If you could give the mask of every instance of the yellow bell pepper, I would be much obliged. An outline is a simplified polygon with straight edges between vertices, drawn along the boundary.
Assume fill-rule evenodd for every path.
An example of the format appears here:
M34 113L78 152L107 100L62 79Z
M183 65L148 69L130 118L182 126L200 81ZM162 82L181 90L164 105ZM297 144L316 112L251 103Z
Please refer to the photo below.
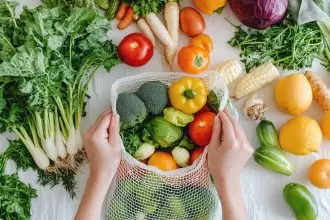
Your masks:
M202 12L206 14L211 14L218 9L225 6L227 2L227 0L193 0L194 5Z
M193 114L200 110L206 104L208 91L201 79L197 78L188 77L184 77L179 80L173 83L169 88L169 98L171 103L173 107L187 114Z

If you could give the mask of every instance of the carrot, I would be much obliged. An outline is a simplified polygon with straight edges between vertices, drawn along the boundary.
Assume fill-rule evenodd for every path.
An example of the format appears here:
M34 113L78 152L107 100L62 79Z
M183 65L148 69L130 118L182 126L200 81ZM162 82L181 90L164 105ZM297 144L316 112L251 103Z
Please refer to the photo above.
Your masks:
M126 13L124 17L119 23L117 27L118 27L118 29L122 30L128 27L133 21L133 16L134 12L132 8L130 7L128 7L126 11Z
M309 82L311 86L313 94L313 96L318 105L325 111L330 111L330 92L325 84L319 76L310 71L306 71L305 75Z
M119 20L122 20L124 17L126 13L128 5L127 7L127 4L124 2L123 1L120 5L118 10L116 14L116 18Z

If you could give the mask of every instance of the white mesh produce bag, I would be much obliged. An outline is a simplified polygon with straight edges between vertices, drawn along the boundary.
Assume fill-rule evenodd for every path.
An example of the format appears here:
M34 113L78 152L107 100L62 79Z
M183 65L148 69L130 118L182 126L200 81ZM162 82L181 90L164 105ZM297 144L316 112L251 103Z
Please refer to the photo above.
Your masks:
M213 219L218 206L218 199L208 171L206 158L207 152L207 147L202 156L192 165L188 167L165 172L158 169L144 164L134 158L124 150L123 144L121 144L123 149L122 160L118 170L116 178L110 188L108 199L105 210L105 217L109 220L141 220L145 219L156 220L202 220ZM197 75L191 75L179 73L146 73L135 76L119 79L113 85L111 91L112 110L116 113L116 101L119 94L125 92L136 92L139 87L144 83L150 81L159 81L167 85L183 77L195 77L202 78L208 88L216 86L218 90L217 95L221 96L220 111L227 107L236 119L239 116L230 101L227 88L224 82L217 78L215 71Z

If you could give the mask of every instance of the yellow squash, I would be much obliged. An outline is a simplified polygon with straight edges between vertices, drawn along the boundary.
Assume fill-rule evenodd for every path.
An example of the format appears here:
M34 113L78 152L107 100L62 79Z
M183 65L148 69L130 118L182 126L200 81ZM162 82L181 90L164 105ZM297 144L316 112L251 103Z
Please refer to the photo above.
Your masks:
M169 95L170 101L173 107L187 114L193 114L200 110L207 102L207 89L201 79L188 77L184 77L179 80L173 83L169 88Z
M209 15L216 11L218 9L225 6L227 2L227 0L193 0L194 5L202 12Z

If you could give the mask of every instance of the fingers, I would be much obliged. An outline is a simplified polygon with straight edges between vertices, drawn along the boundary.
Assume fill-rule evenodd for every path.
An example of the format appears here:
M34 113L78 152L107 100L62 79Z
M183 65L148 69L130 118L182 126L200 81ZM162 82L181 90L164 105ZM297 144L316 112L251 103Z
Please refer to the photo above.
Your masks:
M232 142L237 139L236 138L233 126L230 120L227 115L223 112L221 112L220 110L219 115L222 125L223 138L225 138L222 140Z
M218 115L214 117L214 121L212 135L211 140L209 145L214 146L218 146L220 145L221 133L221 123L219 117L219 115Z
M89 130L90 131L95 130L96 128L96 126L97 128L100 122L101 122L105 115L106 115L112 112L111 107L108 108L100 114L97 118L94 123Z
M111 121L111 118L112 114L107 113L109 114L103 115L103 116L100 120L98 124L97 124L95 128L94 133L100 133L100 134L105 132L107 135L107 131ZM108 136L104 137L107 138L108 138Z
M236 138L247 141L246 135L245 134L243 130L237 120L234 119L226 107L225 111L224 111L227 116L231 122L232 125L235 133Z
M120 131L119 124L119 115L117 114L112 114L111 121L109 127L108 126L109 132L109 142L111 145L112 146L119 146L119 129Z

